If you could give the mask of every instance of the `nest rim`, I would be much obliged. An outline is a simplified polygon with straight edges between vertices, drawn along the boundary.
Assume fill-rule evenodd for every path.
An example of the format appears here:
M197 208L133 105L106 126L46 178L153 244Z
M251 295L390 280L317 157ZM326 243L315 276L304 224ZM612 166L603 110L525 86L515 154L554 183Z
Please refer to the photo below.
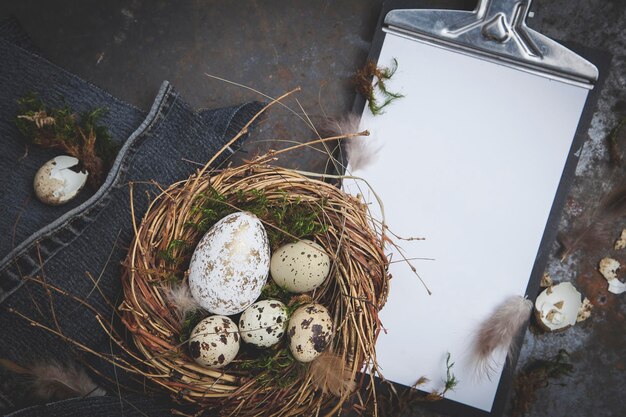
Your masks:
M137 371L153 383L169 391L178 402L189 403L204 409L219 408L224 415L302 415L329 408L328 416L337 411L351 397L347 394L337 397L317 387L309 374L300 374L296 383L289 387L259 384L255 375L236 368L237 364L216 370L197 365L187 352L186 342L176 343L180 330L180 319L166 296L173 283L156 277L162 262L156 254L173 238L199 241L202 235L184 226L194 217L194 205L198 196L212 188L227 196L240 191L263 190L271 201L279 201L279 197L315 203L322 198L328 202L323 211L324 221L328 222L328 231L314 240L325 248L332 260L331 273L321 288L311 294L312 301L321 303L330 311L335 331L329 349L343 359L357 385L373 389L373 376L376 372L375 342L381 329L378 314L388 296L389 262L384 251L384 237L377 233L365 204L331 184L289 169L269 165L262 160L214 171L202 171L186 180L173 184L151 203L140 225L134 224L135 235L128 254L122 279L124 299L120 307L123 325L131 332L132 340L142 364Z

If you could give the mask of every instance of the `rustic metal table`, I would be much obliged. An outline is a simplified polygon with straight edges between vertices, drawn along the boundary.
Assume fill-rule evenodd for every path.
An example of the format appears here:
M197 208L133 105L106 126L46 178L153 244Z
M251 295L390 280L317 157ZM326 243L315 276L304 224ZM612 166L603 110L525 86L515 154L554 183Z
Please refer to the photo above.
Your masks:
M350 76L365 62L382 2L371 0L296 0L287 2L272 0L234 2L214 1L78 1L62 0L51 2L24 0L0 3L0 17L15 15L48 59L134 105L147 110L162 80L169 80L191 104L199 108L212 108L265 98L254 91L208 77L206 73L246 85L275 98L297 85L303 89L288 101L292 108L313 118L342 116L350 112L356 93ZM539 391L528 416L621 416L624 412L624 390L626 386L626 304L623 297L606 292L606 282L597 271L598 260L608 255L626 263L626 252L612 251L612 238L573 253L562 262L557 255L559 244L554 243L547 270L555 281L571 281L595 306L590 320L559 334L527 333L522 350L518 370L535 359L552 357L562 347L570 353L574 369L572 375ZM607 51L613 55L611 70L601 94L559 228L561 236L570 236L588 220L602 196L626 180L624 168L610 161L613 154L624 151L626 134L619 137L612 150L607 146L610 131L626 113L626 2L618 0L535 0L529 25L548 36ZM286 109L276 109L263 121L245 149L248 155L284 146L284 140L304 140L313 138L302 122ZM316 152L299 151L291 157L290 165L312 170L321 168L324 162ZM625 225L624 218L618 216L610 225L616 238ZM451 1L421 1L424 6L445 7ZM435 415L420 409L414 409L411 415ZM473 9L473 1L460 2L468 9Z

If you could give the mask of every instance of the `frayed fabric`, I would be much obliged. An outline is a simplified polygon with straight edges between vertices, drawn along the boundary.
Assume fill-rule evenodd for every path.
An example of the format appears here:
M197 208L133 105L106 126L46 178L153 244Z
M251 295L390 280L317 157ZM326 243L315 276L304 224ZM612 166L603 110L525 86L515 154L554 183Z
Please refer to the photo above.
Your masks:
M205 163L232 138L247 121L262 108L262 104L255 102L217 110L194 111L168 82L164 82L150 110L147 114L52 64L20 45L13 44L0 25L0 75L15 79L2 91L4 107L0 106L1 169L12 174L4 177L15 181L0 180L0 230L13 230L9 244L0 250L0 358L18 364L46 364L79 362L96 384L115 394L133 389L144 392L144 382L110 363L111 355L123 357L108 333L130 340L117 317L121 294L121 265L133 236L133 225L141 222L142 215L161 188L195 173L198 163ZM53 156L51 151L31 147L24 159L24 145L12 121L16 107L15 101L30 91L37 91L42 100L53 105L61 99L78 111L98 107L109 107L109 115L103 121L119 142L121 149L103 185L66 206L57 209L38 205L37 200L32 198L32 178L38 167ZM20 376L0 367L0 401L15 409L30 405L10 381ZM133 408L116 399L124 411ZM216 161L216 166L225 161L225 156ZM88 410L81 415L93 415Z

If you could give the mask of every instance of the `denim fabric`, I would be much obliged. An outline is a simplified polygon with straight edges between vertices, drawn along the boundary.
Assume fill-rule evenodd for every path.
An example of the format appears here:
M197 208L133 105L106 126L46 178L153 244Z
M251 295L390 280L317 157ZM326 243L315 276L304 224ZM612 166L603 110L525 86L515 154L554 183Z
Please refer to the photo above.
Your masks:
M57 218L84 203L95 191L88 188L82 191L77 198L66 205L53 207L43 204L35 197L32 184L35 173L45 162L59 154L59 150L45 150L35 146L28 146L15 126L15 119L18 109L17 100L30 92L37 92L50 107L57 107L67 104L78 113L84 112L99 107L108 107L109 113L102 121L108 128L115 142L120 146L139 125L145 116L144 112L116 99L107 93L3 38L0 42L0 84L2 88L2 99L0 103L0 203L0 227L3 237L0 241L0 261L28 237ZM0 288L0 300L4 297ZM17 38L23 43L22 37Z
M110 417L116 415L127 417L167 417L171 416L171 404L166 401L160 401L135 395L131 395L123 398L122 400L114 396L96 397L92 397L81 399L72 399L44 405L33 406L8 414L7 417L37 417L41 416L50 417Z
M166 186L195 172L198 166L188 161L203 163L213 156L260 108L260 102L222 109L194 113L167 81L163 84L147 117L140 111L11 42L0 38L0 77L6 87L0 107L0 209L0 231L5 235L16 233L9 246L0 246L2 255L7 253L0 263L0 357L24 366L35 363L79 361L98 372L92 376L113 394L118 395L116 385L138 387L134 377L44 329L32 325L16 315L16 311L94 351L106 354L118 353L97 318L113 319L121 298L120 265L131 242L133 230L130 209L130 183L133 183L135 219L139 223L149 203L160 190L154 182ZM14 130L15 100L28 91L39 91L46 102L61 103L61 97L73 108L79 110L104 106L111 110L105 122L122 147L103 185L91 195L87 193L73 205L56 208L39 205L32 196L32 177L40 165L54 155L50 152L30 147L27 157L20 159L25 150ZM15 405L23 405L22 393L13 391L12 376L0 368L0 398ZM85 307L70 297L61 295L25 278L42 277L50 285L88 302L94 310ZM87 407L92 400L95 411L108 400L86 398L62 403L71 409L79 403ZM24 201L28 201L28 211L17 209ZM17 228L15 218L21 216ZM121 408L125 401L116 401ZM110 408L110 415L118 414Z

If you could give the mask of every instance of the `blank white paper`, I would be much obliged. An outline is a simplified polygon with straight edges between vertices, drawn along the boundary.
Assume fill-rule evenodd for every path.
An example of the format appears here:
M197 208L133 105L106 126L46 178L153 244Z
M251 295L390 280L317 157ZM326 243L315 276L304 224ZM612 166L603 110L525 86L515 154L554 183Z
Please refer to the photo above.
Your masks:
M381 333L377 345L377 360L386 379L410 386L423 375L432 381L420 388L426 391L442 388L445 377L445 357L449 351L455 364L453 371L461 383L446 398L487 411L491 410L504 364L505 353L498 355L496 370L491 379L477 380L467 363L472 333L497 305L510 295L524 295L566 160L586 98L588 90L393 35L387 33L378 64L387 67L396 57L399 69L388 84L388 90L406 95L386 107L384 115L374 116L366 108L360 128L370 130L370 149L380 149L374 163L352 174L366 179L384 202L387 223L392 231L401 236L424 237L424 242L399 242L408 257L434 257L435 261L415 260L413 264L432 291L430 297L404 262L392 263L390 270L393 277L388 301L380 316L387 333ZM345 180L344 187L351 193L362 193L376 216L380 217L375 198L364 183ZM401 259L397 251L389 249L394 261Z

